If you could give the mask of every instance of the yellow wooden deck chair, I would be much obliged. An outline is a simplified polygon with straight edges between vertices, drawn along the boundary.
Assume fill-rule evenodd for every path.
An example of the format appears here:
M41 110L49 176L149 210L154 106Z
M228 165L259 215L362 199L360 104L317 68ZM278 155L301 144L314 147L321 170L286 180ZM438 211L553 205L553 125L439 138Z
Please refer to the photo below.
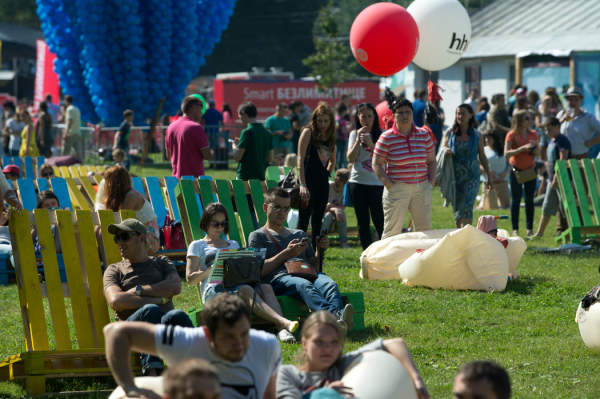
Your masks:
M111 240L104 240L98 247L94 230L95 226L100 226L106 238L108 225L136 215L133 211L123 211L119 214L108 211L93 213L87 209L73 212L66 210L49 211L44 209L35 209L32 213L25 210L20 214L14 211L10 223L10 234L13 247L18 290L27 351L0 361L0 379L26 379L26 395L44 395L46 378L111 375L105 357L103 327L110 322L108 305L104 297L101 264L99 250L103 255L105 265L120 261L121 257L116 244ZM45 282L40 284L33 244L31 238L31 224L36 226L41 246ZM61 240L67 283L61 283L51 225L56 227ZM49 306L51 323L47 325L44 298ZM135 357L132 364L137 364L133 371L140 372L139 360ZM76 341L71 340L73 335L77 337Z

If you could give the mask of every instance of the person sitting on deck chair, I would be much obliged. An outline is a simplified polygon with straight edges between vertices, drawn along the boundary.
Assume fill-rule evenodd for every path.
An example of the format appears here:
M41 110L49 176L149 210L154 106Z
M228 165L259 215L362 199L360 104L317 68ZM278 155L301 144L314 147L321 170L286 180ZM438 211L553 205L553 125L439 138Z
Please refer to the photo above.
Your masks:
M109 305L115 312L115 320L120 321L142 321L154 324L176 325L186 327L193 327L191 320L182 310L175 309L172 299L181 292L181 281L176 269L169 259L163 256L155 257L149 257L146 244L147 231L145 226L139 221L135 219L127 219L119 224L112 224L108 226L108 231L113 237L117 244L123 260L117 263L109 265L104 274L104 294ZM147 354L142 354L143 373L148 376L160 374L164 368L162 360L155 356Z
M266 192L263 208L267 215L267 223L263 228L250 233L248 246L254 248L267 248L266 257L261 276L272 285L276 295L288 296L304 302L312 311L327 310L334 314L344 329L351 330L353 326L354 308L352 304L348 304L344 307L337 283L325 274L315 270L320 270L321 255L329 246L329 242L326 236L321 240L317 237L318 248L315 253L304 231L288 229L284 226L290 207L290 197L287 191L278 187L273 187ZM293 262L303 271L315 271L315 277L313 281L290 274L285 264ZM299 266L298 261L303 263Z

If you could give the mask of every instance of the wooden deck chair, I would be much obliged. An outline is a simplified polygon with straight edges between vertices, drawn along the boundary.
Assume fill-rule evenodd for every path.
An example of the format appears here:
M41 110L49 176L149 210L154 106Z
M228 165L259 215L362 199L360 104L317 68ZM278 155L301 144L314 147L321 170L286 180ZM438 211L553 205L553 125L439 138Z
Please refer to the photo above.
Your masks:
M198 209L200 210L200 216L202 216L203 210L202 202L201 199L200 194L197 194L196 197ZM195 180L193 176L182 176L181 179L196 181ZM216 202L216 199L215 200Z
M25 171L25 177L29 179L33 179L37 176L34 176L34 172L33 163L32 157L28 156L27 156L23 158L24 169Z
M34 159L36 177L41 177L40 175L40 171L41 167L46 161L45 157L43 156L39 156L32 159Z
M0 379L26 379L26 395L44 395L46 378L96 376L111 375L105 357L103 327L110 322L107 304L103 292L102 274L94 230L94 225L101 225L104 235L108 225L130 216L127 212L116 215L109 211L102 211L98 214L85 210L73 212L64 210L52 211L37 209L32 213L26 210L19 214L15 212L12 216L9 227L15 256L17 275L17 282L27 351L0 361ZM33 246L30 233L30 224L36 224L40 241L44 265L45 283L39 282ZM61 283L51 225L56 225L61 239L68 283ZM122 260L116 245L112 240L106 240L101 249L109 264ZM51 322L47 325L43 298L48 298ZM70 331L68 319L72 316L75 331ZM73 333L77 336L76 347L71 338ZM138 361L133 372L141 372ZM65 302L65 298L70 298L70 308Z
M578 160L572 159L567 161L563 160L556 161L555 168L562 201L569 227L554 240L566 243L569 239L573 243L580 244L582 240L591 238L596 239L600 238L600 196L598 190L598 181L600 177L600 159L588 159ZM590 209L590 202L593 208L593 218Z
M178 183L178 179L173 176L169 176L164 178L166 189L166 195L168 208L170 213L173 220L179 220L181 219L178 208L175 193L175 189Z
M12 158L9 156L5 156L1 158L3 159L2 160L3 168L7 168L5 167L12 164Z
M278 182L279 182L280 178L280 171L278 166L270 166L266 168L265 176L266 180L272 180Z
M132 185L134 189L140 192L145 196L147 196L143 182L141 177L132 177Z
M159 180L157 177L146 177L145 181L151 203L154 211L157 216L157 223L160 228L164 225L167 212Z
M49 190L50 190L48 179L43 178L39 178L37 179L36 180L36 184L38 188L38 192Z
M23 208L29 211L33 211L36 207L37 203L37 197L36 193L33 179L16 179L16 185L15 190L17 193L23 206Z
M60 207L68 207L73 211L73 206L71 202L71 198L69 194L69 190L65 179L61 178L55 178L47 180L50 185L50 189L58 196L59 200Z

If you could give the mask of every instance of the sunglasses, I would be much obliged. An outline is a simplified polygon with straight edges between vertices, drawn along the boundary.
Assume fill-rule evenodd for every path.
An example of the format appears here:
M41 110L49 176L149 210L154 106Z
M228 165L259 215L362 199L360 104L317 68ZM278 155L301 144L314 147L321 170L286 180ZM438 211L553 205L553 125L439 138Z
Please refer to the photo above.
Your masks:
M282 212L281 211L285 212L289 212L291 207L289 206L285 207L277 205L274 205L270 203L267 205L271 206L272 209L278 212Z
M375 106L371 103L360 103L362 104L358 104L357 109L360 109L366 106L369 107L373 107Z
M46 172L41 174L41 177L44 178L48 178L54 176L54 172L52 171L48 172Z
M229 222L227 221L217 222L219 221L211 221L211 225L213 228L217 228L222 227L220 228L225 228L227 227Z
M121 241L126 242L133 236L140 236L140 234L138 233L121 233L123 234L116 235L115 234L113 238L115 243L118 244L120 240Z

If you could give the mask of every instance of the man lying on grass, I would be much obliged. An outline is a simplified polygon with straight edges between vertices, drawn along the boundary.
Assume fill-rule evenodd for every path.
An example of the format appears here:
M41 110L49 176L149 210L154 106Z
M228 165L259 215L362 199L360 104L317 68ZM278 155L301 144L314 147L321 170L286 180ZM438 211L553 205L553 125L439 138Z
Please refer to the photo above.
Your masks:
M165 359L170 368L190 358L202 358L214 365L217 369L222 388L222 396L226 398L239 399L256 398L275 399L276 376L281 363L281 349L275 336L266 332L250 329L250 311L241 299L228 293L223 293L207 301L202 312L203 328L186 328L169 325L157 325L137 322L108 324L104 329L107 359L113 375L115 379L129 397L139 397L143 395L151 399L161 399L155 393L136 387L130 361L130 354L132 350L151 354Z

